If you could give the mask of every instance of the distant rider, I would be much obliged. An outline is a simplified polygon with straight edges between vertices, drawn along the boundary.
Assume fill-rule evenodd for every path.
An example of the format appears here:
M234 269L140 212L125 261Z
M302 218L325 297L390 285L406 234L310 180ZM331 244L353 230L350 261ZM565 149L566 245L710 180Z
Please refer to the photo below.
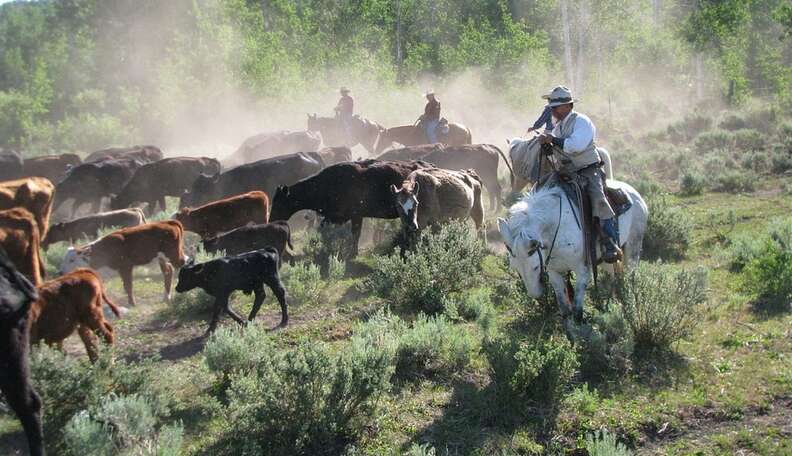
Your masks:
M351 91L345 87L341 87L340 90L341 97L338 102L336 107L334 108L336 112L336 116L340 121L342 127L348 136L351 136L351 121L354 114L354 99L349 95Z
M552 109L549 105L544 108L542 113L538 119L534 123L532 127L527 130L528 133L541 129L544 124L545 130L552 131L553 127L552 120Z
M540 137L540 144L551 144L558 147L552 149L560 163L564 172L576 172L584 181L591 201L593 216L598 218L603 233L602 242L605 249L602 260L609 263L616 262L621 255L616 224L614 218L615 214L605 196L604 187L605 176L601 166L601 159L595 144L596 128L587 116L573 110L574 101L570 90L563 86L559 86L543 97L548 100L547 106L556 122L552 132L543 133Z
M432 89L425 94L428 103L425 106L424 114L421 116L419 124L423 127L429 143L439 143L436 131L440 121L441 103L438 101Z

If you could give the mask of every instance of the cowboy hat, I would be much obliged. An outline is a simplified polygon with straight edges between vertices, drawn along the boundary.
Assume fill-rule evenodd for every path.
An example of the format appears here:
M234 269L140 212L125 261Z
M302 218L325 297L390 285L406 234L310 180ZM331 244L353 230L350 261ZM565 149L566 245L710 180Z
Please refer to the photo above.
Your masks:
M573 103L578 101L577 99L573 99L571 91L567 87L563 86L557 86L549 93L541 97L548 100L548 107L554 107L562 105L567 104Z
M435 93L433 89L428 89L423 95L424 97L433 96L435 95Z
M343 85L340 89L340 93L348 93L352 91L348 88L344 86Z

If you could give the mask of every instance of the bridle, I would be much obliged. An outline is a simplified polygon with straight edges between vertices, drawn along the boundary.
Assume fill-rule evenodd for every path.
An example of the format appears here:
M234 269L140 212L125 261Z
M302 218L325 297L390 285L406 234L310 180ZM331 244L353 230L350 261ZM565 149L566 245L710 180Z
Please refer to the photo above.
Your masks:
M560 194L559 197L559 208L558 221L546 259L545 258L542 252L544 248L543 244L539 241L528 253L528 257L529 257L536 253L539 257L540 265L540 281L544 286L547 282L547 266L552 258L552 255L561 223L562 209L562 198ZM506 247L510 255L515 256L510 248L507 244ZM523 236L521 231L517 236Z

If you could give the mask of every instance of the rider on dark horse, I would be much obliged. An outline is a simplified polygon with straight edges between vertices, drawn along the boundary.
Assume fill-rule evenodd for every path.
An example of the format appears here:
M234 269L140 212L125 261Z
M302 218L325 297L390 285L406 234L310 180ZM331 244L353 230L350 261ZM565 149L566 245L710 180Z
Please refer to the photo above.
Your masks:
M345 87L341 87L340 90L341 97L338 102L336 107L334 109L336 112L336 116L339 120L342 127L348 137L352 136L351 132L352 120L354 113L354 99L349 95L351 91Z
M440 122L440 118L441 106L439 101L432 90L429 90L425 95L427 102L425 106L424 114L419 119L419 126L423 128L427 137L429 143L438 143L437 128Z
M561 164L561 172L578 174L584 183L591 202L593 216L598 218L603 235L601 238L605 251L602 256L603 262L614 263L621 257L615 214L605 195L605 175L602 169L600 156L595 144L596 128L587 116L573 110L574 101L570 90L563 86L558 86L542 98L549 100L546 109L550 110L554 124L552 131L546 131L540 135L540 143L556 146L548 149L548 155L555 155L556 160ZM537 128L547 121L544 115L534 124Z

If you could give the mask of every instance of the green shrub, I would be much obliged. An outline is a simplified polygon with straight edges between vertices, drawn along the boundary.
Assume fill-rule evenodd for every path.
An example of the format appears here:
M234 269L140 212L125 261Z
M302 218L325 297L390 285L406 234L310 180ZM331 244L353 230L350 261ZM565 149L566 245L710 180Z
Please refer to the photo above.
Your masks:
M649 215L647 228L643 241L643 255L649 259L679 259L684 257L690 244L690 237L693 227L692 219L680 207L670 206L664 197L657 197L649 200Z
M771 154L771 168L773 173L780 174L784 173L792 169L792 153L782 147L775 147Z
M113 394L103 398L100 404L73 416L64 429L64 439L66 443L67 453L76 456L130 455L177 456L181 454L180 449L182 441L182 425L166 426L159 424L152 407L146 399L135 395L118 397Z
M496 322L496 314L494 306L491 299L491 293L489 289L485 288L480 288L461 293L461 298L448 300L445 306L444 314L452 321L460 320L471 321L476 321L481 329L487 334L493 329Z
M615 435L606 430L602 430L591 434L587 434L585 438L585 447L590 456L630 456L634 453L629 450L626 446L618 441Z
M734 139L736 150L743 152L758 151L764 149L766 144L764 136L759 131L752 129L741 129L734 132Z
M728 169L713 178L713 191L720 192L735 193L748 192L752 192L758 177L752 172L734 169Z
M780 126L778 134L779 138L779 142L788 150L792 150L792 122L785 122Z
M398 254L375 257L374 271L364 282L364 287L395 305L408 306L433 314L442 311L448 294L459 292L475 285L480 278L481 263L486 253L486 248L467 224L460 222L453 222L443 226L437 234L424 230L414 250L407 253L404 259Z
M566 339L557 337L520 340L516 338L502 335L484 343L484 351L490 363L491 390L494 395L492 403L497 420L501 414L508 420L509 415L523 416L529 411L526 407L537 406L554 408L578 366L575 352Z
M727 114L721 121L717 127L724 130L733 131L749 127L746 121L743 117L735 114Z
M451 373L460 371L468 366L474 353L478 348L478 344L466 328L451 323L442 316L427 317L421 313L411 326L400 336L396 360L396 374L402 377L426 376L441 373Z
M685 116L684 119L668 126L666 133L669 140L677 145L691 140L701 132L705 132L711 128L713 124L713 119L701 113L693 113Z
M289 302L295 304L312 304L317 302L320 296L322 289L327 285L322 279L320 269L316 264L303 261L293 264L285 264L281 270L281 277L287 291Z
M302 343L294 348L285 350L270 346L261 353L261 361L253 371L233 377L228 392L228 405L224 410L224 418L229 428L225 442L231 454L258 454L281 455L308 454L338 454L345 443L355 439L371 420L379 397L387 390L393 370L393 360L386 351L370 344L354 343L336 354L320 343Z
M581 370L586 379L599 380L610 377L619 377L628 373L631 368L631 359L634 348L634 343L630 327L621 310L620 306L614 304L609 312L595 312L590 320L590 325L585 325L577 328L575 338Z
M104 397L110 394L121 396L137 395L146 400L155 417L168 417L172 401L172 394L156 381L159 377L160 373L153 359L145 359L134 364L128 364L121 360L113 360L111 350L104 350L94 365L83 359L74 359L47 347L39 347L31 352L31 371L34 384L44 403L44 431L48 445L53 453L63 452L63 429L74 415L83 410L96 410L101 404Z
M729 248L726 252L727 259L729 264L729 269L735 272L741 271L749 263L758 256L762 250L765 241L752 233L746 233L731 239Z
M706 185L706 177L697 170L693 169L689 169L684 171L680 180L680 194L687 196L699 195L703 193Z
M331 262L334 260L343 262L351 258L352 235L350 223L338 225L328 223L326 224L320 224L316 231L310 231L304 243L303 252L310 262L318 265L323 277L328 277L330 272Z
M701 133L695 140L695 148L704 153L714 150L726 150L731 149L734 145L734 135L728 131L720 130Z
M346 272L346 262L334 255L329 258L328 263L328 280L333 281L338 281L343 279Z
M707 275L703 268L692 271L683 269L679 270L660 264L653 264L643 262L635 269L625 274L618 284L616 294L626 321L632 333L636 345L645 348L657 348L666 349L679 340L688 336L702 318L703 306L708 300Z
M241 329L238 325L220 327L212 334L207 342L203 352L205 361L209 371L219 376L220 380L227 386L227 382L232 374L245 374L251 372L256 366L262 362L262 357L268 355L273 349L274 344L268 330L261 325L253 323Z
M769 301L774 304L779 304L788 309L792 298L792 245L774 240L768 239L756 256L745 266L745 287L756 294L761 298Z

